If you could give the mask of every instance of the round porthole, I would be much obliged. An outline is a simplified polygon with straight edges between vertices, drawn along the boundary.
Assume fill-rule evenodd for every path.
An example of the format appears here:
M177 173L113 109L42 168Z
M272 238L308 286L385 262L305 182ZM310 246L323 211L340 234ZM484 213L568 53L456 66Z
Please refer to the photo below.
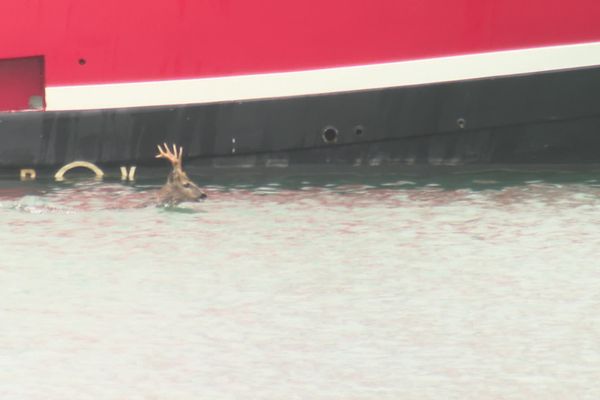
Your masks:
M338 138L339 133L337 129L335 127L329 126L324 129L322 133L322 138L325 143L330 144L336 143Z

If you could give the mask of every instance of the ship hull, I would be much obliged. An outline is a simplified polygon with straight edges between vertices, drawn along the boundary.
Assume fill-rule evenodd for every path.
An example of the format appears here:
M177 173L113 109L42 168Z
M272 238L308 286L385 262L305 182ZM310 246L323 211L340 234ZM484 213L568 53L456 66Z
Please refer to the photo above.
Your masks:
M5 113L0 116L0 162L4 169L34 168L52 170L75 160L89 161L116 173L121 166L156 164L153 156L157 143L178 143L184 147L188 164L217 167L285 167L293 165L326 164L361 166L397 165L454 165L517 163L600 163L600 67L568 70L423 85L265 99L198 104L87 110Z
M0 109L0 169L51 171L75 161L91 162L109 171L156 165L156 145L163 142L182 144L188 166L288 167L295 165L405 166L414 165L485 165L501 163L598 163L597 140L600 91L600 3L594 0L576 0L567 8L562 0L503 1L381 0L367 6L362 0L267 0L258 4L241 0L213 1L177 0L111 0L97 1L56 0L51 3L26 0L2 2L0 15Z

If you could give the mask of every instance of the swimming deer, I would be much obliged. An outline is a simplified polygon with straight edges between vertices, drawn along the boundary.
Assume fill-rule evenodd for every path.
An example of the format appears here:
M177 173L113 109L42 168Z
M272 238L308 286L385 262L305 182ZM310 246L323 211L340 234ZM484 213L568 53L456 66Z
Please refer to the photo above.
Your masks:
M165 142L164 143L164 149L158 144L158 153L155 158L165 158L171 162L173 168L169 175L166 183L158 193L158 202L163 205L173 206L182 202L194 201L198 201L208 196L195 184L189 179L187 175L182 169L182 156L183 148L179 146L179 151L174 143L172 152Z

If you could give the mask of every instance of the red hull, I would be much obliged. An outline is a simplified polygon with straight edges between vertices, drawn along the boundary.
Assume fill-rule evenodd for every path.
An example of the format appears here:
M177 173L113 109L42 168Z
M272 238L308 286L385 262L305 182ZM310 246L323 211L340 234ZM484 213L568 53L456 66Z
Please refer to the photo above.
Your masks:
M268 0L257 2L242 0L114 0L92 1L68 0L21 0L3 1L0 7L0 59L43 55L45 62L45 84L54 86L192 78L311 69L377 63L522 48L600 41L600 2L593 0L576 0L566 4L564 0L505 0L501 2L493 0L382 0L371 2L360 0Z

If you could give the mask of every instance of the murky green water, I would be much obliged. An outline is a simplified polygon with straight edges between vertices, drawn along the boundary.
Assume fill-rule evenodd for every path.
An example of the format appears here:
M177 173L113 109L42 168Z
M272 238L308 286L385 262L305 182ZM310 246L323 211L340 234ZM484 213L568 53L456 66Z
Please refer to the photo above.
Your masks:
M148 205L160 181L125 185L118 182L0 182L0 399L14 399L586 399L600 399L600 175L589 173L491 171L484 173L350 175L257 177L211 178L208 202L167 210Z

